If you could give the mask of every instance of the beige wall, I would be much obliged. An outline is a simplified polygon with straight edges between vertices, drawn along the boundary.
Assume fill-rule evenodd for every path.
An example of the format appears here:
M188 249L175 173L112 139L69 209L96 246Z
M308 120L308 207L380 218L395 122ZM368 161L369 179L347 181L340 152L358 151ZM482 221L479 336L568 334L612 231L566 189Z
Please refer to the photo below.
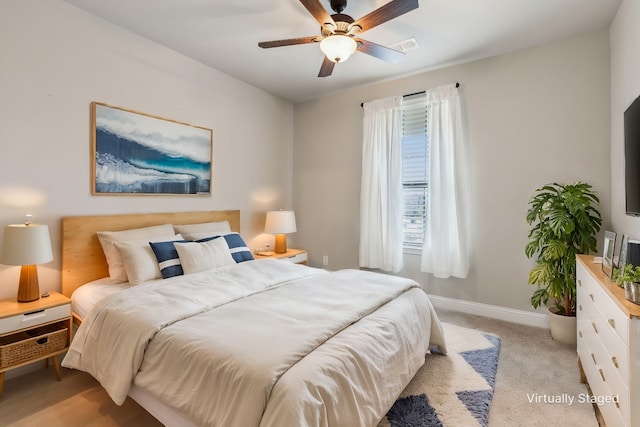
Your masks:
M41 289L56 290L60 287L59 225L61 216L111 213L179 211L221 209L240 209L243 234L254 248L270 237L262 235L265 210L292 207L293 105L113 25L109 24L59 0L3 0L0 5L0 238L5 224L23 221L25 212L35 213L37 221L50 225L55 260L39 268ZM90 196L89 105L93 100L214 129L213 194L209 197L129 197ZM0 266L0 299L16 295L19 267ZM17 206L23 196L41 194L43 203Z
M631 239L640 239L640 218L625 216L624 144L623 113L633 100L640 95L640 0L624 0L611 26L610 33L611 56L611 191L612 207L611 211L612 223L612 230L620 234L628 234Z
M460 82L463 101L466 109L471 148L474 203L472 212L475 244L472 269L468 279L434 280L430 275L419 273L419 256L405 255L406 269L400 274L416 278L431 294L523 310L531 310L529 300L533 287L526 285L531 262L523 255L529 229L524 219L529 197L535 188L552 181L571 182L582 180L590 182L601 195L604 221L609 224L611 176L609 157L609 56L608 33L602 32L527 50L369 86L295 105L294 134L294 198L299 230L296 237L302 246L310 251L310 264L321 267L323 254L329 256L329 269L358 267L360 170L361 166L362 113L360 102L389 96L411 93L446 83Z
M605 220L611 210L615 221L632 231L638 220L625 217L609 201L609 188L621 189L615 156L609 167L609 51L607 34L595 34L524 51L374 85L293 106L286 102L131 33L100 20L58 0L4 0L0 5L0 194L0 225L21 221L27 210L51 227L55 260L40 268L42 289L59 289L59 220L64 215L214 209L241 209L243 233L253 247L262 246L269 238L261 234L265 210L295 207L299 232L292 235L290 245L310 249L311 265L321 266L322 254L329 257L329 268L357 267L362 101L411 92L459 80L467 111L473 158L475 251L471 276L465 280L434 280L418 271L418 257L407 255L404 275L417 278L430 293L526 310L532 289L525 284L530 262L522 255L528 229L523 219L528 197L534 188L549 181L589 180L602 195ZM209 197L91 197L89 186L89 102L103 102L214 129L213 195ZM626 0L622 8L633 9L632 19L620 13L612 30L612 74L625 73L625 85L612 83L611 104L629 102L640 90L630 77L638 75L636 58L638 34L632 24L639 21L638 0ZM14 295L19 268L0 265L0 299ZM43 201L35 206L18 206L19 197L6 195L18 187L19 195L40 194ZM611 128L612 152L616 152L616 129Z

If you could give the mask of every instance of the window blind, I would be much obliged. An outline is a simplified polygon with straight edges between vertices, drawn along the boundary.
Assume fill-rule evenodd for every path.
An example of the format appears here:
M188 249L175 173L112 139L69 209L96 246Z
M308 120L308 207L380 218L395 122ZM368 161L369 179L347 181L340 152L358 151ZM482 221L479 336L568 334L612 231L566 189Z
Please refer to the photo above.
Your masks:
M402 167L404 211L403 222L403 244L404 248L422 249L426 224L429 169L429 144L427 132L427 104L423 93L403 98L402 117Z

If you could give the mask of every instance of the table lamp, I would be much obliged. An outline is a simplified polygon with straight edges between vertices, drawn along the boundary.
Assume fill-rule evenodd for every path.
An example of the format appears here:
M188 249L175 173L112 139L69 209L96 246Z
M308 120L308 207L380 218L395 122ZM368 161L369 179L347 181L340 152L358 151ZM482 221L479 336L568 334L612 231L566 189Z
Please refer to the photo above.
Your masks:
M270 211L266 213L265 229L265 233L275 234L275 245L274 252L279 254L287 252L286 235L288 233L292 233L297 231L294 211L285 211L282 210L278 211Z
M36 264L46 263L53 259L52 249L48 226L39 224L32 224L28 222L24 224L10 224L5 227L2 251L0 263L7 265L21 265L21 270L17 298L17 302L30 302L39 299L40 295Z

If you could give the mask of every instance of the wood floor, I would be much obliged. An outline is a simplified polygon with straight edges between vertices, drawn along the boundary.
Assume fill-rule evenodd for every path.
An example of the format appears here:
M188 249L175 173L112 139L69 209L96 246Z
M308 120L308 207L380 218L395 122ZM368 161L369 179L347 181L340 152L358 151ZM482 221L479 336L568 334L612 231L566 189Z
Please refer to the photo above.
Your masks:
M29 426L54 427L106 427L119 426L156 427L162 425L129 397L122 406L115 405L100 385L88 374L78 371L61 368L62 381L58 382L52 368L45 369L43 364L43 368L27 374L5 381L3 394L0 398L0 426L13 427Z

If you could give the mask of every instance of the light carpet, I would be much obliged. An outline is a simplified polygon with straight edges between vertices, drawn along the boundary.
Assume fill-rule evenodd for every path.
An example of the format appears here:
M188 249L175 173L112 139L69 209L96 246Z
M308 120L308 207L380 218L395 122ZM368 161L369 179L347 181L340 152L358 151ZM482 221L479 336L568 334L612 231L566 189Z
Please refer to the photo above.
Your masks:
M446 323L443 323L448 352L447 356L436 354L428 355L423 365L383 420L379 423L379 427L488 426L488 414L494 390L500 347L500 339L495 335Z

